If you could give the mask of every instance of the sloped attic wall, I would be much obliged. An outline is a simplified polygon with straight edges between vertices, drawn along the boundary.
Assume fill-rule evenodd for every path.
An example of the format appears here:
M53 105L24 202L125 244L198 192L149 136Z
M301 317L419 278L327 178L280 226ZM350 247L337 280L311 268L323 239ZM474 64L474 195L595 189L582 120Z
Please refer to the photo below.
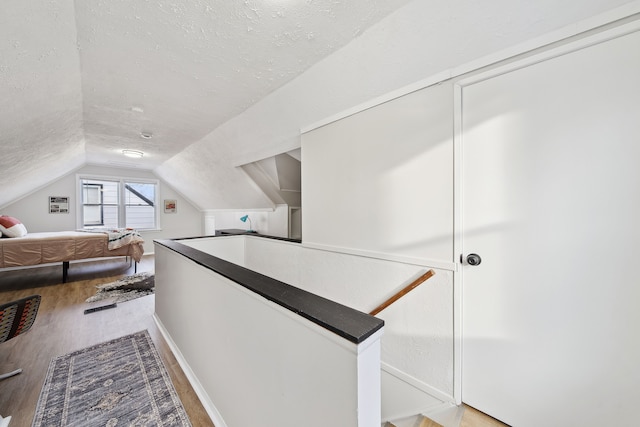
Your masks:
M285 204L292 207L301 207L301 160L298 158L300 150L296 150L297 154L291 155L288 153L278 155L242 166L243 169L274 204Z
M4 3L0 12L0 28L8 37L0 38L0 137L2 152L0 159L0 207L82 165L85 161L85 145L82 128L82 104L80 62L77 46L74 5L73 1L30 2L12 1L10 5ZM36 32L33 27L34 22L40 23Z
M26 2L10 0L3 3L0 19L0 138L0 182L5 190L0 193L0 208L50 180L63 175L84 163L152 169L301 73L310 66L347 43L367 28L410 0L308 1L291 2L252 0L237 2L218 0L165 0L132 2L120 0L33 0ZM122 149L142 150L145 154L136 166L123 162ZM246 185L246 180L237 179L241 189Z
M246 164L299 148L301 129L389 92L505 49L629 2L624 0L572 0L559 3L554 0L527 2L500 1L480 2L469 0L427 2L422 0L414 0L367 30L349 44L312 67L308 71L216 129L205 137L158 167L155 172L204 209L230 209L273 208L272 203L238 166ZM326 172L331 173L329 158Z

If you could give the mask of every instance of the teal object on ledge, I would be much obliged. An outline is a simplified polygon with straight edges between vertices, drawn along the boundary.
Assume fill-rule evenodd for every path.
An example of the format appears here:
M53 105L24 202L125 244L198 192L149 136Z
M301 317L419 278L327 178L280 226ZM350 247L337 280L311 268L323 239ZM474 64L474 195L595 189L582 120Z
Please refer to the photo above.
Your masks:
M253 228L252 230L252 225L250 217L247 215L244 216L240 218L241 221L246 223L248 219L249 223L249 229L246 231L249 232L254 232Z

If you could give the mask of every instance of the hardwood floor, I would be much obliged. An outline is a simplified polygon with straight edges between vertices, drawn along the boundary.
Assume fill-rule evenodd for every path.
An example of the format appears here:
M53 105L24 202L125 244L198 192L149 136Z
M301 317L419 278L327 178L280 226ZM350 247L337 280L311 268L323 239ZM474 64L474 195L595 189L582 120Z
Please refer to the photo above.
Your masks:
M463 404L465 410L459 427L509 427L509 426L494 418L484 413L479 411L472 407Z
M95 293L95 285L110 282L134 272L134 268L121 258L71 264L67 283L62 283L62 265L0 272L0 304L33 294L42 295L42 301L35 324L30 331L0 345L0 372L7 372L19 368L23 368L23 373L0 382L0 416L12 416L10 427L30 427L50 360L54 357L95 344L142 330L148 330L160 354L193 425L198 427L214 426L159 331L152 317L154 310L154 295L147 296L123 303L114 308L85 315L84 311L89 305L84 300ZM154 271L153 255L144 257L137 271Z
M430 414L434 419L429 418L429 414L421 416L410 417L392 422L386 423L385 426L394 427L489 427L509 427L508 425L463 403L460 407L452 407L445 412L439 411L435 414Z

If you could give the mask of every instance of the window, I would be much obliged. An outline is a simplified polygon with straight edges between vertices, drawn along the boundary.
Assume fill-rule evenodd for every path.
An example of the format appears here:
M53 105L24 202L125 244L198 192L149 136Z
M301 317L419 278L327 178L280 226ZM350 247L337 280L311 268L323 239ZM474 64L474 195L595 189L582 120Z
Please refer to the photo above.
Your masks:
M155 198L156 190L156 184L149 183L129 182L125 182L124 185L126 226L138 229L151 229L156 228L155 216L156 208Z
M103 227L108 228L121 228L128 227L138 229L157 229L157 197L158 181L153 181L129 179L79 177L80 221L81 228Z
M103 189L103 184L87 183L83 185L84 215L84 226L99 226L104 225L104 213L102 197Z

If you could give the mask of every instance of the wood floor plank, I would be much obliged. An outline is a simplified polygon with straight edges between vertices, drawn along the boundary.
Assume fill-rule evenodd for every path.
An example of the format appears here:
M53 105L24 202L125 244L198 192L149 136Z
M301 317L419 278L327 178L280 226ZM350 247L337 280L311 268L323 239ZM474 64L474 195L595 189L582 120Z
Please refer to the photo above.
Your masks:
M119 304L115 308L84 315L84 310L89 306L84 300L95 293L95 286L112 281L134 272L132 267L121 258L70 264L68 283L62 283L61 266L48 266L22 270L0 271L0 304L34 294L42 295L42 302L34 325L30 331L0 345L0 372L7 372L17 368L23 368L24 373L0 382L0 414L4 416L12 415L11 427L30 427L39 396L51 358L125 335L147 329L156 346L193 425L206 427L213 425L205 410L158 329L153 319L155 297L151 295ZM138 272L155 270L153 256L147 255L138 266ZM109 303L104 301L97 305Z
M464 405L464 414L461 422L460 427L509 427L508 425L503 423L476 409L467 405Z
M442 425L426 417L424 417L421 422L419 427L443 427Z

